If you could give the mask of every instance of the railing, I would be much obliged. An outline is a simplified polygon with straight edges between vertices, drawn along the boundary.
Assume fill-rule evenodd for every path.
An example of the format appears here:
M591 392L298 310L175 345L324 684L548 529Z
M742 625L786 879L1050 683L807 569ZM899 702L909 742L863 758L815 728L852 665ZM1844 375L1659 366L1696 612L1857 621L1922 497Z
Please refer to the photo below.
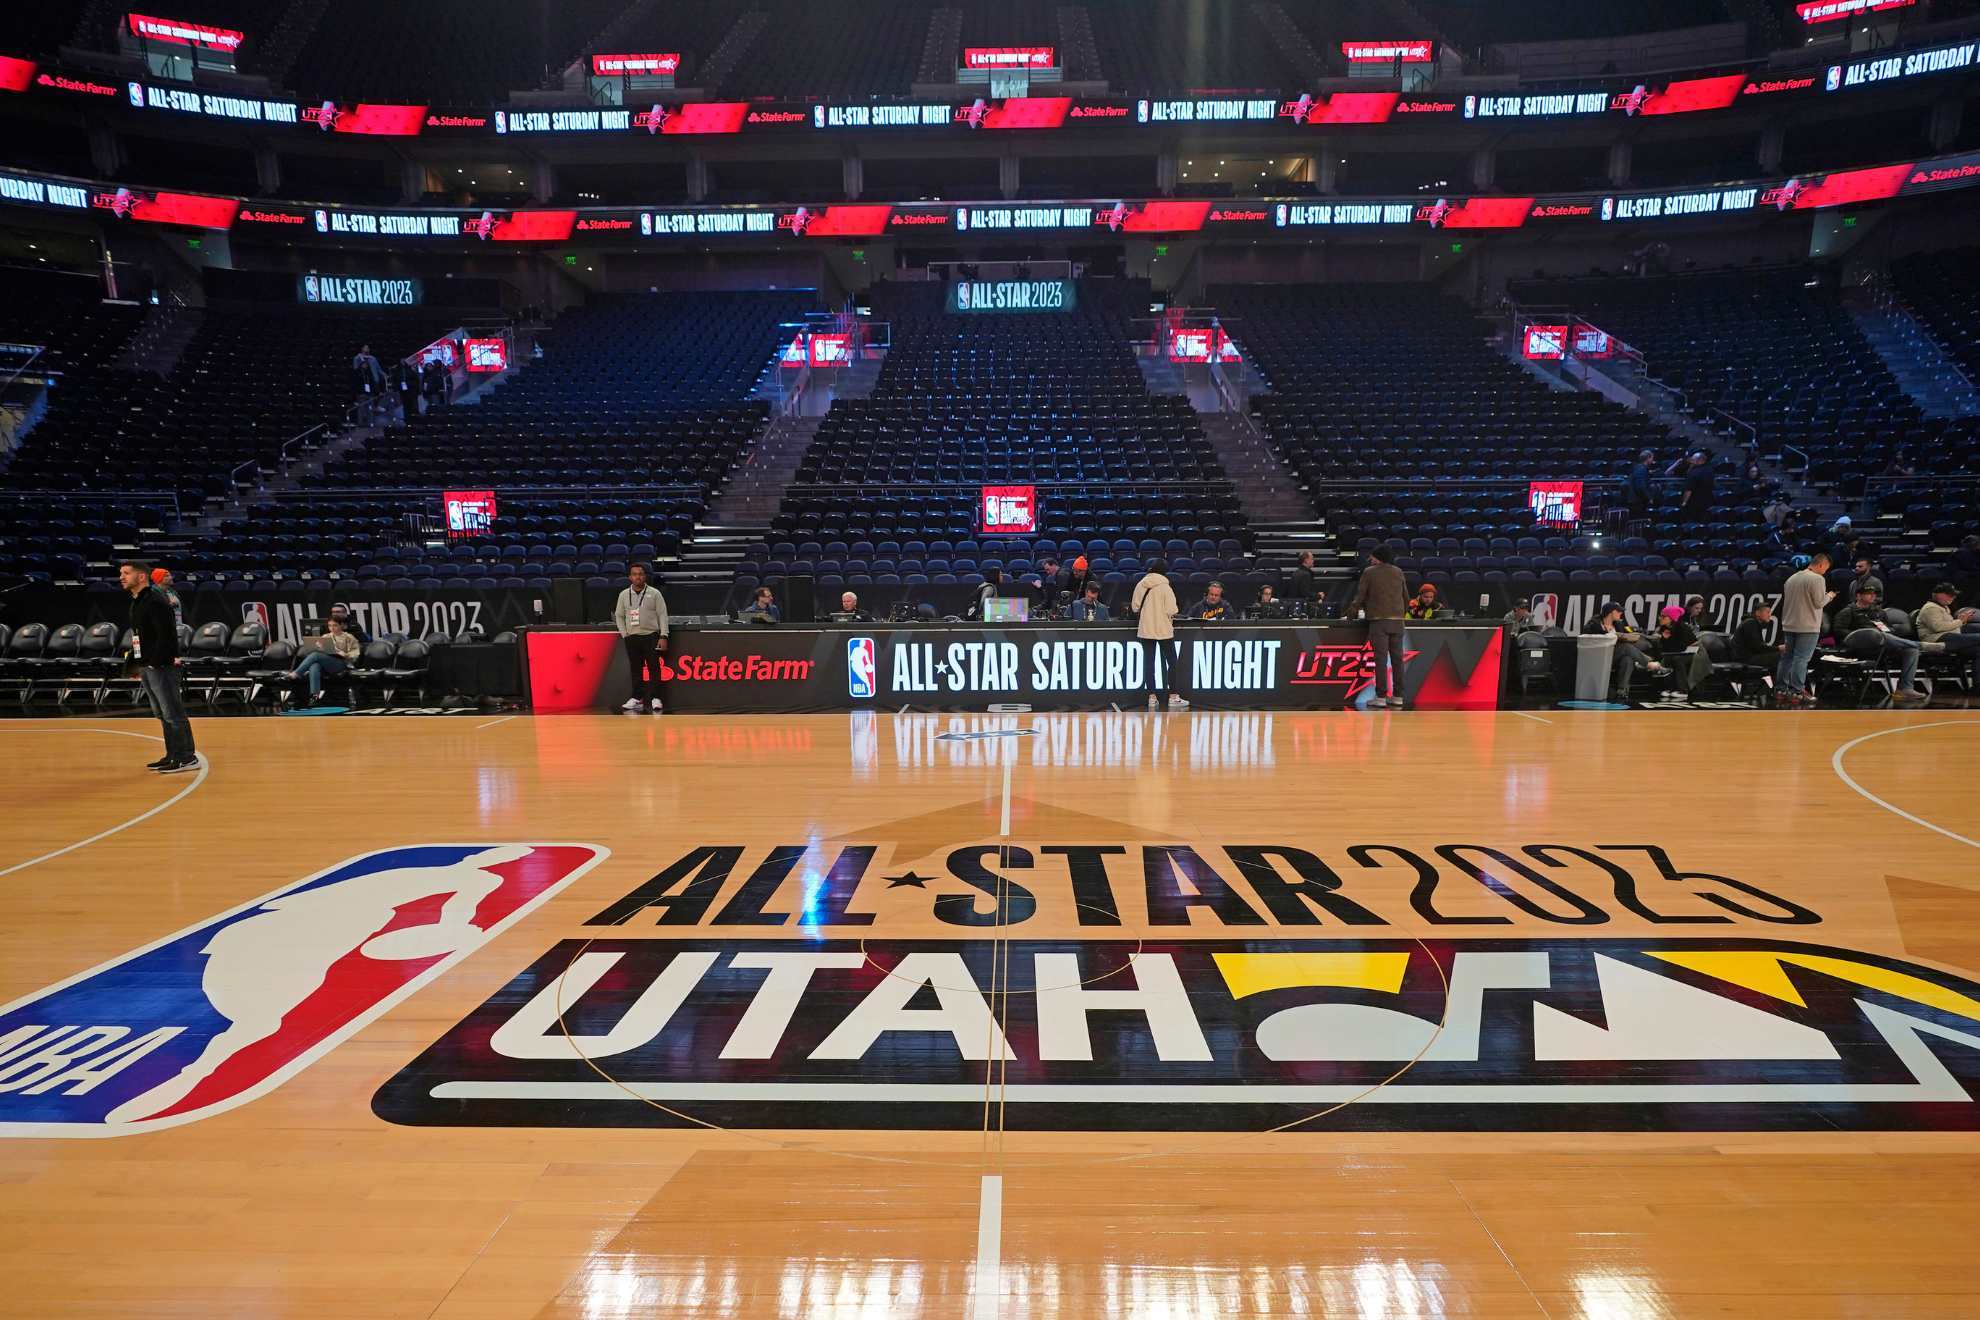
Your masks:
M1158 479L1149 481L1035 482L1025 483L1042 492L1103 492L1218 491L1233 489L1236 483L1227 479ZM959 491L980 492L986 482L907 482L889 481L885 488L887 493L905 492L910 493ZM791 494L842 494L849 491L872 492L875 487L865 482L823 483L793 483L785 489Z
M291 449L308 441L310 437L326 430L327 424L317 424L283 442L278 451L278 460L285 469L295 456ZM234 467L229 474L230 489L239 490L244 487L243 474L252 468L257 477L260 472L260 459L250 459Z
M181 515L181 506L178 494L173 491L161 491L10 489L0 491L0 500L31 502L39 504L64 502L98 504L142 503L149 505L169 505L175 520Z

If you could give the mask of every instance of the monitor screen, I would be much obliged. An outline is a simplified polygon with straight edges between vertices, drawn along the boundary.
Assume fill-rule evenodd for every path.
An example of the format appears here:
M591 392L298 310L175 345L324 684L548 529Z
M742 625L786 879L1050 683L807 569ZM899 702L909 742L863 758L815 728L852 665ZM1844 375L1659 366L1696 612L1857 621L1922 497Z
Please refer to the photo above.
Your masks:
M984 601L983 620L987 623L1027 622L1029 614L1029 600L1022 597L998 597L989 597Z

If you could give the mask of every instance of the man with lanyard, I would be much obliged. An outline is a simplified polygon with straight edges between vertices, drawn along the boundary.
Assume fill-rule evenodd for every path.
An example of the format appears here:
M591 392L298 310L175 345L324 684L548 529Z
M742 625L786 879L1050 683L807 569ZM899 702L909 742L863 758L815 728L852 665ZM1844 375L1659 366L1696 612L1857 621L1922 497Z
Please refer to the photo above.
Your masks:
M665 648L668 631L668 615L664 599L657 589L648 586L646 565L635 562L628 569L629 586L619 594L613 617L626 651L632 684L632 695L622 708L630 714L648 710L655 714L661 713L662 705L657 693L661 673L657 650Z

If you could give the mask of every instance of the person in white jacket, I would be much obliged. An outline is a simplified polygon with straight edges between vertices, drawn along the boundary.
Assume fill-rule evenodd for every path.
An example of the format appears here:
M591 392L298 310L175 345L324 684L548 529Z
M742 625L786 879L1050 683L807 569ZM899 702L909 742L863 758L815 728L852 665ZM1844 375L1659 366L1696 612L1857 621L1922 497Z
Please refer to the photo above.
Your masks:
M1189 703L1178 693L1170 693L1170 674L1180 663L1180 646L1174 635L1173 620L1179 610L1174 590L1166 574L1166 562L1158 558L1150 563L1146 574L1136 585L1132 593L1130 609L1137 616L1137 635L1143 642L1147 657L1150 710L1160 710L1165 699L1170 709L1186 709Z
M628 568L629 586L619 594L614 611L614 622L625 647L633 692L623 709L634 714L648 709L655 714L661 713L662 704L658 694L660 663L657 652L666 648L669 629L667 607L661 592L648 584L648 572L645 564L635 563Z

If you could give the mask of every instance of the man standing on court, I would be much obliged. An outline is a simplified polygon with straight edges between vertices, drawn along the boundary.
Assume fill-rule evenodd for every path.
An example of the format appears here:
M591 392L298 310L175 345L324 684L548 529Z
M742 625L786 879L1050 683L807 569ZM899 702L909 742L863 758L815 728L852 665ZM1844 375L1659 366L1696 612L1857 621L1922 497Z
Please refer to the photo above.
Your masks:
M1373 696L1367 705L1378 708L1404 707L1403 641L1406 609L1410 603L1403 571L1394 564L1394 551L1384 543L1371 550L1372 561L1362 574L1347 614L1351 619L1357 612L1366 612L1373 665Z
M629 586L621 592L615 605L614 620L625 647L632 685L632 695L622 708L628 712L650 711L658 715L663 708L658 696L659 666L657 651L665 648L669 625L666 603L658 589L648 585L646 565L635 562L628 569Z
M129 624L134 636L133 651L149 700L163 727L165 755L146 767L166 775L194 769L199 763L181 689L178 627L171 601L152 584L149 565L127 561L119 567L119 585L132 597Z
M1805 568L1789 577L1784 588L1779 610L1783 649L1776 671L1775 692L1777 702L1789 705L1811 705L1811 698L1807 689L1809 665L1825 623L1824 609L1836 594L1826 588L1826 575L1832 560L1827 552L1819 551L1811 556Z
M1170 675L1179 664L1180 648L1174 634L1173 620L1179 610L1173 588L1166 575L1166 562L1159 558L1149 562L1147 574L1134 586L1130 607L1137 617L1137 635L1142 641L1148 664L1149 708L1158 711L1165 702L1172 709L1185 709L1189 704L1180 694L1169 692Z

